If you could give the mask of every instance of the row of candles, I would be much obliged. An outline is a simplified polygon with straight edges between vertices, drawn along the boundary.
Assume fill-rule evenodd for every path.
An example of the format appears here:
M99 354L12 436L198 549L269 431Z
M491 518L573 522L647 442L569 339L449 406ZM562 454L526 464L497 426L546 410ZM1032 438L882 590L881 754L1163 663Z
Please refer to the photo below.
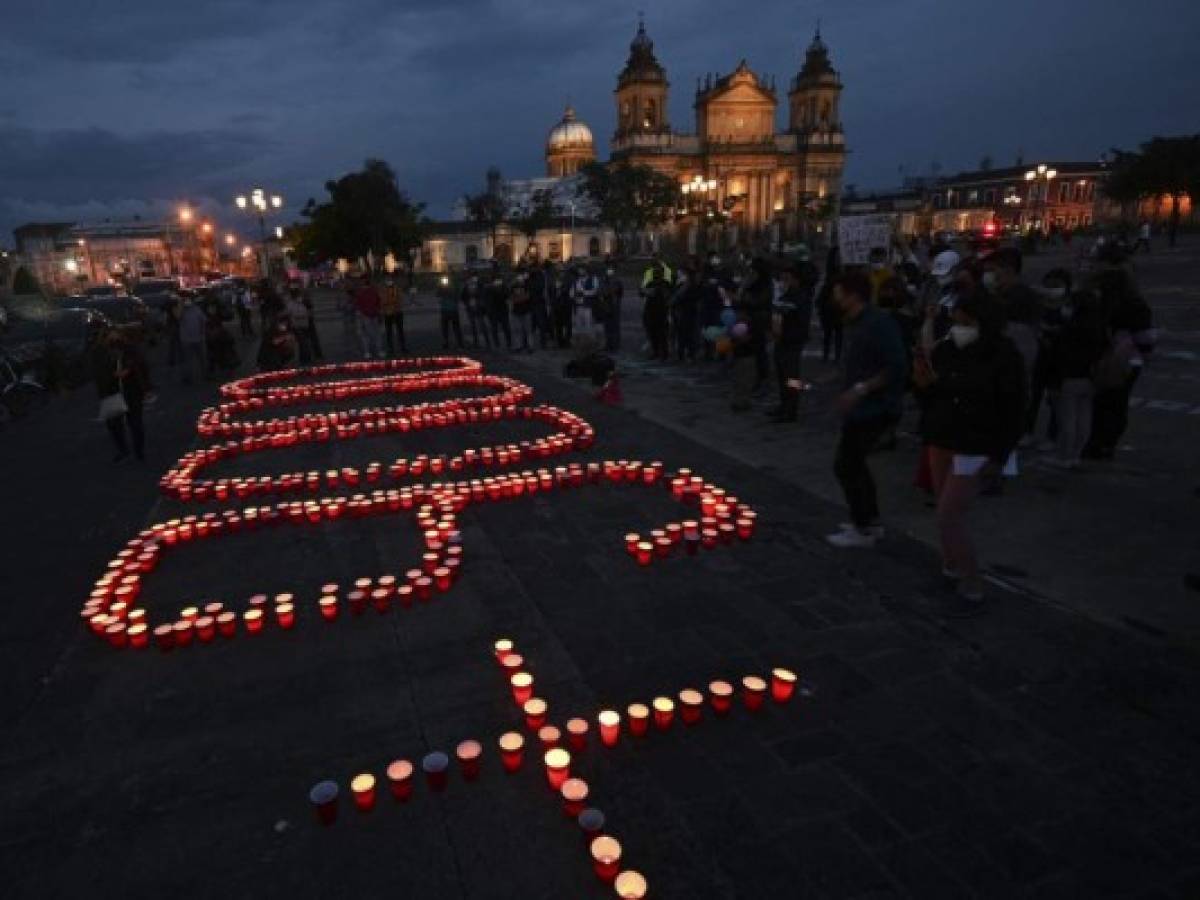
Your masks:
M700 506L701 517L667 525L650 533L648 541L633 533L625 536L625 547L643 566L682 544L692 554L698 545L709 547L737 538L749 540L756 526L756 513L747 505L684 468L670 478L662 477L663 463L621 460L598 463L580 463L448 483L416 484L404 489L376 490L370 494L287 501L274 505L185 516L154 525L139 534L111 561L82 608L81 616L94 632L116 647L143 647L149 643L148 626L144 619L144 602L139 603L143 577L153 571L165 551L182 543L273 525L315 523L349 517L379 515L418 509L418 526L422 526L421 511L438 507L446 517L474 502L496 502L542 491L606 483L650 485L664 482L678 501ZM461 561L425 558L424 565L451 571L426 573L438 590L448 590ZM236 614L223 609L227 617L215 622L218 633L230 636L236 632ZM254 609L243 612L245 628L255 634L261 627ZM418 579L406 585L422 600L431 588ZM327 603L321 614L328 619L337 612ZM128 620L129 613L141 613L142 619ZM401 606L408 595L399 592ZM171 625L183 627L179 619Z
M401 378L472 372L482 372L482 363L466 356L443 355L430 357L414 357L329 363L303 368L281 369L257 373L223 384L219 390L222 397L234 400L261 399L278 403L293 395L304 395L313 391L346 389ZM328 381L305 384L282 384L300 378L317 378L347 375L355 377L342 381Z
M565 817L577 824L584 838L596 877L612 885L620 898L644 898L648 889L646 879L638 871L623 868L621 842L606 830L606 817L594 804L590 784L572 771L573 760L587 749L590 725L586 718L569 718L564 731L546 721L548 709L545 700L532 696L533 678L511 640L502 638L494 643L493 654L511 687L514 701L522 711L525 726L534 734L548 785L560 800ZM794 695L798 677L791 669L774 668L769 681L754 674L741 679L742 703L754 713L764 708L768 694L778 704L788 703ZM634 702L627 707L629 735L643 738L653 728L663 731L670 729L675 718L676 702L666 695L654 698L650 706ZM384 770L389 793L400 804L412 798L416 768L408 759L396 759ZM452 767L450 754L435 750L423 756L419 767L429 790L438 794L446 789ZM518 730L503 733L496 742L501 768L510 776L523 768L527 740ZM458 743L453 756L464 783L479 781L485 747L472 738ZM320 823L328 825L336 821L339 789L335 781L322 781L312 787L308 796ZM377 803L377 777L369 772L360 772L351 778L350 790L355 808L368 813ZM679 721L689 726L700 722L707 697L697 689L686 688L678 692ZM710 682L707 700L716 715L725 717L734 708L734 687L728 681ZM597 731L602 746L615 747L621 735L621 715L611 708L596 715Z

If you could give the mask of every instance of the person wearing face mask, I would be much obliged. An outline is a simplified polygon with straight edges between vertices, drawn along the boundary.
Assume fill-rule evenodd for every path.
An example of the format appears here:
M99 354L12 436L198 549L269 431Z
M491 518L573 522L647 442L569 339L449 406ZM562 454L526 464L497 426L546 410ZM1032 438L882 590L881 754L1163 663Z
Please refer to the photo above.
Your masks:
M722 289L724 281L720 257L715 254L710 254L700 275L699 286L699 327L702 334L721 325L721 314L724 304ZM706 338L703 347L704 359L711 360L715 357L714 344Z
M695 358L698 339L698 326L699 308L702 293L698 283L697 273L689 265L678 271L678 280L671 301L671 312L674 325L674 334L677 357L679 362L690 361Z
M888 264L888 253L885 247L874 247L869 252L868 257L869 277L872 288L872 302L878 304L882 286L895 277L895 273Z
M867 463L867 457L875 448L881 436L900 416L906 378L904 349L898 327L893 319L870 304L870 280L860 272L848 271L833 277L832 298L846 320L849 339L844 362L844 389L837 399L837 408L842 416L841 431L835 456L834 470L849 506L851 521L825 539L832 545L841 548L870 548L882 534L875 483Z
M930 460L937 503L937 522L943 561L943 574L957 581L958 602L950 612L967 615L982 611L983 589L978 562L967 525L967 513L985 478L1015 473L1014 450L1021 435L1026 409L1026 383L1022 359L1011 340L1002 334L1002 318L991 299L983 292L960 290L952 314L953 323L946 337L935 345L926 368L914 371L914 384L924 399L923 437L930 447Z
M603 327L606 352L613 353L618 352L620 348L621 310L624 287L613 266L610 262L605 269L596 303L597 316Z
M1083 449L1091 432L1095 386L1093 380L1093 369L1108 345L1104 311L1098 296L1088 290L1073 293L1060 307L1062 318L1052 349L1053 359L1048 367L1049 387L1056 406L1057 430L1056 453L1051 462L1065 469L1079 469Z
M1041 320L1041 303L1039 295L1021 280L1022 254L1016 247L1006 246L997 249L983 260L983 288L999 302L1004 321L1004 332L1013 342L1020 353L1025 365L1027 383L1031 383L1038 350L1038 332Z
M1030 402L1025 426L1026 444L1036 441L1038 422L1043 404L1048 407L1049 415L1045 441L1038 448L1044 450L1055 449L1058 432L1057 409L1058 405L1057 386L1061 379L1055 371L1056 343L1064 325L1071 318L1072 306L1069 297L1072 284L1071 273L1064 268L1055 268L1046 273L1041 283L1041 320L1038 332L1038 351L1030 385Z

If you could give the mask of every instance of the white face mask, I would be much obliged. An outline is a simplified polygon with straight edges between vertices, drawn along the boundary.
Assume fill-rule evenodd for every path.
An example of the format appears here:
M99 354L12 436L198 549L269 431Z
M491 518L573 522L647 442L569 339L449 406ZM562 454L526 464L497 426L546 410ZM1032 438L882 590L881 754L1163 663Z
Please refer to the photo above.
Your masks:
M996 273L993 271L986 271L982 277L982 283L985 289L989 291L994 291L998 284Z
M1062 301L1066 295L1066 289L1062 287L1058 287L1054 288L1043 288L1043 294L1046 299L1052 301Z
M964 348L977 340L979 336L979 330L977 326L953 325L949 330L950 337L958 348Z
M607 270L607 275L610 276L614 275L615 270L610 268L608 269Z

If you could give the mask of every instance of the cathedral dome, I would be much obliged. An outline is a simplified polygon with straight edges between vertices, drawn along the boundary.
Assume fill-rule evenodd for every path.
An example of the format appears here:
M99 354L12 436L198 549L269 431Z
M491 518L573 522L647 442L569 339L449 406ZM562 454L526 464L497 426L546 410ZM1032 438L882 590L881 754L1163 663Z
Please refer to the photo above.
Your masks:
M550 132L547 139L547 151L572 148L593 148L593 136L591 130L586 124L577 120L573 108L568 105L561 120Z

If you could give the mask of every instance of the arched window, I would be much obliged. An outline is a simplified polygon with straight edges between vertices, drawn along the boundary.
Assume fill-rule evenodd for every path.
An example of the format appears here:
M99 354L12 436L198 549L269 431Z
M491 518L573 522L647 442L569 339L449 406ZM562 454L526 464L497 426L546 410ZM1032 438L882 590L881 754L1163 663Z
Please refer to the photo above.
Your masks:
M656 126L657 122L657 108L654 99L647 99L644 106L643 128L652 128Z
M827 99L822 102L821 111L821 125L830 125L832 112L832 103Z

